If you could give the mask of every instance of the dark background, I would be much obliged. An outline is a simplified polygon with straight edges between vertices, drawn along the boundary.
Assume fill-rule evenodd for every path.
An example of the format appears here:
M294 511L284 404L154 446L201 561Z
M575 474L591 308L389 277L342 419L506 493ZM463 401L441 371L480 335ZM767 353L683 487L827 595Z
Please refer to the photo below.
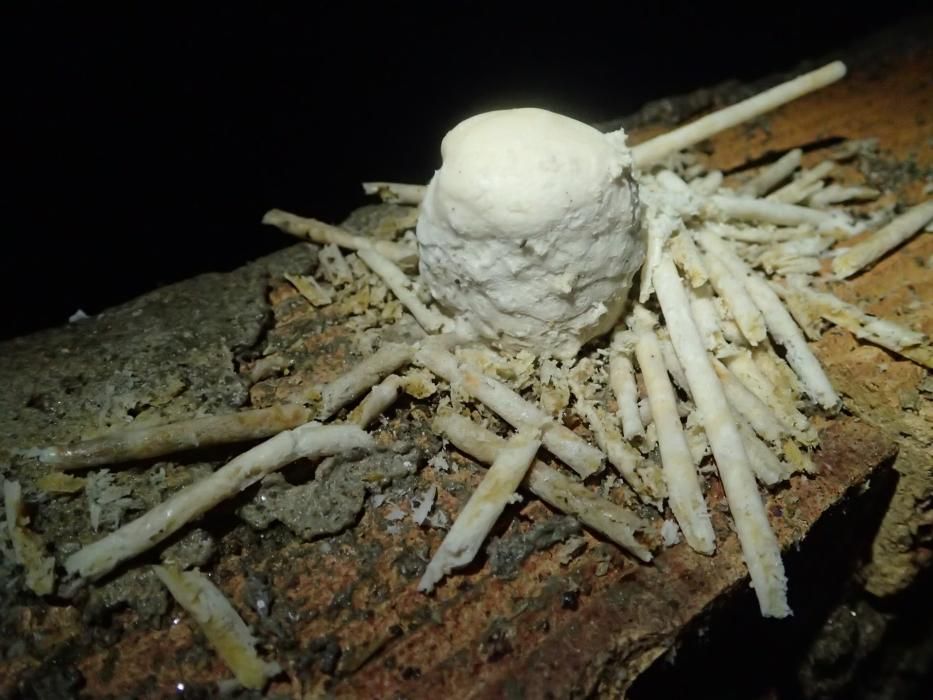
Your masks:
M439 1L427 4L397 2L304 4L292 9L191 8L174 11L154 4L104 11L31 4L6 13L3 109L10 122L6 128L7 205L5 209L0 337L10 337L61 323L79 307L91 315L160 285L203 272L229 270L292 241L258 222L265 209L277 207L335 222L366 201L358 184L364 179L427 182L438 163L440 138L461 118L492 108L535 104L594 123L631 113L646 101L731 79L750 80L843 48L922 9L922 2L884 2L862 11L847 3L748 3L736 7L700 2L501 4Z

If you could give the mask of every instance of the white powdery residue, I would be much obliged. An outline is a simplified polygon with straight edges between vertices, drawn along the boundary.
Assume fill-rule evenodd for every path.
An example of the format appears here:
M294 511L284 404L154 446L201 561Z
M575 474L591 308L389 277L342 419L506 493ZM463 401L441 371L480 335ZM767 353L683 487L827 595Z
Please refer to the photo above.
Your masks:
M423 524L427 518L434 504L437 493L437 487L432 485L418 498L412 499L412 507L413 505L412 517L419 526Z
M666 519L661 526L660 533L665 547L670 547L678 544L681 540L681 535L677 524L674 520Z

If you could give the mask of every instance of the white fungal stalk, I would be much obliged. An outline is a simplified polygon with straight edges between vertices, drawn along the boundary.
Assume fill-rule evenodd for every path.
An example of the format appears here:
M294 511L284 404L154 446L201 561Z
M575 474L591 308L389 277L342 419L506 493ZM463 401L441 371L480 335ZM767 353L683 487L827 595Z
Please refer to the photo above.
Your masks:
M505 445L459 515L426 569L418 585L418 591L430 592L440 580L454 569L464 566L472 561L489 532L517 489L529 468L541 444L540 429L527 428L514 435Z
M647 529L647 523L631 511L600 496L580 482L569 477L557 469L540 460L535 460L527 473L524 482L530 492L561 512L574 516L587 527L604 535L646 563L652 559L651 551L635 537L637 532ZM436 416L433 425L435 432L443 435L459 449L485 464L492 464L506 444L506 440L462 415L447 413Z
M361 250L357 253L362 261L375 273L382 278L386 285L396 297L411 313L424 330L430 333L450 330L451 320L435 309L429 307L420 300L416 283L411 280L387 258L372 250Z
M125 461L147 459L185 450L264 438L306 423L311 417L310 411L301 405L285 404L266 408L241 411L236 413L185 420L157 426L135 427L71 445L43 448L36 453L40 461L57 469L72 470Z
M180 491L166 501L102 539L86 546L66 559L65 567L69 574L75 574L85 579L96 579L111 571L120 564L164 540L186 524L231 496L244 490L269 473L300 458L311 458L338 453L358 448L372 449L376 446L373 438L356 426L309 423L293 430L282 432L239 456L211 475Z
M398 343L386 343L377 352L363 360L352 369L326 385L320 390L321 402L318 419L325 420L331 417L339 410L371 388L383 377L409 363L414 355L414 347Z
M742 417L754 430L759 435L766 440L774 444L779 444L789 431L788 427L779 420L771 408L744 385L721 361L713 359L713 365L722 384L726 397L736 414Z
M364 191L367 195L378 195L383 202L410 205L417 205L421 203L425 195L426 187L422 185L387 182L363 182L362 186Z
M710 280L715 291L724 301L736 323L749 343L754 346L764 341L767 333L764 319L748 292L742 278L731 274L725 264L714 254L708 253L704 259L705 266L709 270Z
M638 391L633 367L628 355L632 351L626 348L635 342L630 333L617 331L614 337L610 352L609 373L609 380L618 405L617 414L621 422L622 432L626 440L633 441L643 439L645 435L645 429L642 422L638 406Z
M597 445L606 455L608 460L619 472L636 493L642 493L645 489L636 471L641 456L623 437L607 412L587 398L585 389L579 380L571 379L569 383L576 402L575 407L577 413L585 420L593 435Z
M47 595L53 592L55 579L54 569L55 561L53 557L47 556L42 539L28 528L29 518L26 513L20 482L3 480L4 507L8 534L13 546L13 552L16 562L24 567L26 586L37 595Z
M720 382L710 362L689 310L689 303L681 281L670 257L664 257L655 272L655 288L674 347L685 372L716 462L762 614L771 617L784 617L791 613L786 596L787 585L777 539L771 529L739 431L733 418Z
M664 478L667 486L671 508L688 544L697 551L706 554L712 554L715 550L715 537L692 457L677 409L677 403L673 388L668 378L660 344L653 330L654 319L640 306L635 309L634 324L637 337L635 352L645 383L652 415L658 432L658 439Z
M832 269L837 278L842 279L850 277L875 262L885 254L902 243L922 229L925 225L933 219L933 200L929 200L910 209L902 215L896 218L887 225L840 255L833 259Z
M266 212L261 223L274 226L287 233L324 245L332 244L344 248L357 251L373 251L399 264L412 265L418 256L413 247L390 241L378 240L353 234L339 227L313 219L302 217L276 209Z
M553 421L538 407L526 401L519 395L500 382L483 374L466 363L460 364L452 354L430 343L425 343L416 354L416 361L454 386L479 400L519 431L531 425L542 426L542 440L547 449L573 469L584 479L602 469L603 463L603 454L580 437L564 426Z
M823 188L822 179L830 174L836 165L833 161L828 160L822 162L814 168L803 171L795 180L767 196L769 200L791 204L796 204L818 193Z
M727 358L725 364L738 380L761 401L770 407L780 424L788 426L795 432L795 437L805 444L813 444L816 440L816 435L807 417L798 410L793 400L787 400L785 391L778 390L756 361L751 351L742 350Z
M740 187L738 191L740 195L753 197L766 194L792 174L801 165L802 150L798 148L790 151L773 163L761 169L759 173Z
M746 289L763 316L770 334L786 349L787 359L814 400L825 409L836 409L841 402L820 364L809 348L801 331L774 291L765 280L751 270L729 247L724 241L708 231L702 231L699 236L700 243L725 264L736 278L743 280Z
M755 118L809 93L826 86L842 78L846 72L845 64L837 61L791 80L722 110L713 113L633 148L633 158L636 165L642 168L662 160L670 154L696 144L724 130Z
M776 284L772 285L780 295L800 295L804 304L816 314L866 340L912 360L928 368L933 370L933 350L929 345L929 339L923 334L888 320L882 319L865 312L857 306L850 304L827 292L820 292L793 280L789 289Z

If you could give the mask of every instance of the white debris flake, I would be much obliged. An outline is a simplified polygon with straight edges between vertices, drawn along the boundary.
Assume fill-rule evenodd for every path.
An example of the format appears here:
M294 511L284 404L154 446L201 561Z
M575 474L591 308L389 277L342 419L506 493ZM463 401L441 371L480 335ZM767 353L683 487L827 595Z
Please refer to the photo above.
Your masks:
M418 498L412 500L412 516L414 520L419 526L424 523L433 507L437 492L437 487L432 485Z
M455 471L455 467L446 457L445 453L442 451L433 456L427 463L427 465L441 472L445 472Z

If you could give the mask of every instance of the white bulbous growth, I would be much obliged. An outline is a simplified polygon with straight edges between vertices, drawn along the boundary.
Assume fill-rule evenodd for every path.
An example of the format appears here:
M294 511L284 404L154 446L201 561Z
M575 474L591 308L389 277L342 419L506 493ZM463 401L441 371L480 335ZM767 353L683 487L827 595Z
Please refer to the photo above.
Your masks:
M640 233L637 188L631 173L632 163L623 132L605 134L576 120L540 109L513 109L480 114L462 122L448 133L442 142L442 165L429 183L417 226L421 279L435 299L481 337L506 349L527 349L538 355L573 358L585 342L609 331L625 308L634 274L643 262L645 245Z

